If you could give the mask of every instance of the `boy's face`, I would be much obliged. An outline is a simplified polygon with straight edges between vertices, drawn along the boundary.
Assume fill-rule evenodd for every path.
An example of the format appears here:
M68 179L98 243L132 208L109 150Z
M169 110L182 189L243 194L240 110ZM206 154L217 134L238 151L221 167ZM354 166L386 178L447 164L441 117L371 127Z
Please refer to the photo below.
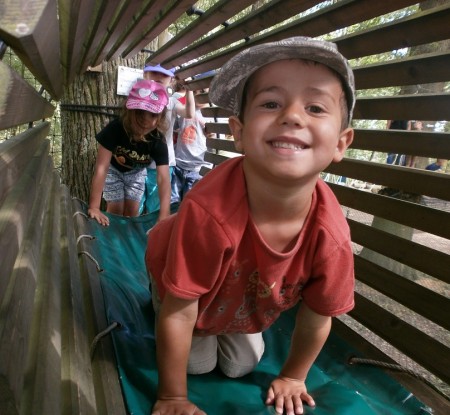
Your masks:
M285 180L292 180L314 178L332 162L340 161L353 138L353 130L349 128L341 131L342 120L341 101L343 94L342 86L336 74L324 65L295 59L273 62L259 69L248 81L245 107L242 122L236 116L230 117L230 127L235 139L235 146L246 154L246 173L252 171L257 174Z
M152 80L162 85L167 88L170 84L172 79L171 77L160 72L148 71L144 73L144 79L148 80Z

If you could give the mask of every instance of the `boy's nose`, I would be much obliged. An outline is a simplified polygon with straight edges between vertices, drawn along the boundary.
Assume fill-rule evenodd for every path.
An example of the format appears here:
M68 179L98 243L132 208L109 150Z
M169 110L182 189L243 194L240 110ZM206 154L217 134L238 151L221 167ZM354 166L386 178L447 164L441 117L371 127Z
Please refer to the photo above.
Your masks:
M305 117L305 111L302 105L298 103L291 103L283 108L282 115L281 119L283 124L295 125L300 127L304 127Z

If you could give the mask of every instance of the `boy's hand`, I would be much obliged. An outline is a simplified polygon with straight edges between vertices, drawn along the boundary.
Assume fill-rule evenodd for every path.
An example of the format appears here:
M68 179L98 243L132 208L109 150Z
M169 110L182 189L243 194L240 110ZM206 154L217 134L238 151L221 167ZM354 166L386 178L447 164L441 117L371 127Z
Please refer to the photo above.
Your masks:
M274 405L275 409L278 414L283 414L285 410L286 415L296 415L303 414L303 405L302 401L305 401L309 406L314 407L315 403L312 397L307 392L305 382L300 380L279 376L271 384L268 391L266 401L266 405Z
M151 415L206 415L206 413L198 408L198 407L186 399L164 399L162 400L157 400L152 410Z

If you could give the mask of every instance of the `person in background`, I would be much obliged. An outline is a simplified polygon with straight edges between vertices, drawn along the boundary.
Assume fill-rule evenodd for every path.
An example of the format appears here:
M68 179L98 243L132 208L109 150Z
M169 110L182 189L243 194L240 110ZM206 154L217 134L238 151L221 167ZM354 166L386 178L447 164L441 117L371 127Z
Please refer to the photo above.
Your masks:
M274 407L277 414L303 414L303 401L310 406L316 405L306 386L306 378L330 331L332 317L348 312L354 305L354 269L349 227L334 193L320 177L320 173L332 162L339 162L354 138L350 123L355 100L354 75L346 59L339 53L335 44L306 37L295 37L248 48L228 61L211 82L209 95L211 102L232 112L229 123L237 148L243 155L225 161L211 171L188 192L176 213L149 230L145 260L152 288L152 300L156 316L156 350L159 385L152 415L206 414L188 398L187 375L210 372L218 365L226 377L241 377L253 371L263 355L265 346L262 333L276 321L282 312L299 304L289 353L278 375L271 381L264 403Z
M425 169L431 171L441 172L445 172L447 160L443 159L437 159L436 162L427 165Z
M194 96L192 91L187 90L185 95L186 97L186 104L184 105L174 97L170 96L166 114L167 128L165 135L168 149L171 187L171 203L179 202L175 187L174 168L176 163L175 159L173 139L173 131L175 122L178 116L189 118L193 118L195 114L195 105ZM152 213L159 210L158 185L156 178L155 164L151 164L147 171L147 175L145 188L145 192L140 205L140 213ZM174 79L174 71L171 69L166 69L159 64L149 64L144 67L144 78L150 80L157 82L166 88L169 87ZM176 82L182 82L176 78Z
M407 155L406 154L405 165L407 167L415 167L416 159L417 161L417 156ZM411 124L411 130L414 131L422 131L423 129L423 125L422 121L413 121Z
M206 144L205 125L206 121L200 110L209 104L201 104L196 99L196 112L194 118L180 118L180 127L176 143L175 150L176 165L175 168L175 188L181 201L194 184L201 179L200 170L202 166L208 166L211 164L204 162L204 156L207 149ZM194 96L203 93L207 93L208 89L200 90L194 92Z
M98 152L92 182L89 202L88 215L104 226L109 225L109 219L100 209L102 193L106 203L106 212L124 216L138 216L140 201L144 192L147 169L151 162L155 162L157 179L159 186L160 211L159 221L170 214L170 181L168 163L168 150L162 130L166 129L164 124L165 116L165 110L168 100L166 89L154 81L139 80L134 83L126 100L120 118L113 120L100 131L96 136L98 143Z
M411 121L407 120L388 120L386 128L392 130L411 130ZM389 164L401 165L404 166L405 164L405 155L393 153L388 153L386 163Z

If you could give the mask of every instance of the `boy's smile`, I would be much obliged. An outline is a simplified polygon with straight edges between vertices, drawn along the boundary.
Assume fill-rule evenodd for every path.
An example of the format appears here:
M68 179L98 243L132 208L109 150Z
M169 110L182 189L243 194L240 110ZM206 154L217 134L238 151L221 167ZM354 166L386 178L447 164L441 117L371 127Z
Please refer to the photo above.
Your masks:
M252 75L248 82L246 90L246 103L241 121L234 117L230 117L230 124L238 149L243 150L246 155L246 169L276 178L291 179L295 180L315 177L333 161L340 161L353 137L352 129L341 131L343 90L338 76L328 68L317 63L295 59L277 61L264 66Z

